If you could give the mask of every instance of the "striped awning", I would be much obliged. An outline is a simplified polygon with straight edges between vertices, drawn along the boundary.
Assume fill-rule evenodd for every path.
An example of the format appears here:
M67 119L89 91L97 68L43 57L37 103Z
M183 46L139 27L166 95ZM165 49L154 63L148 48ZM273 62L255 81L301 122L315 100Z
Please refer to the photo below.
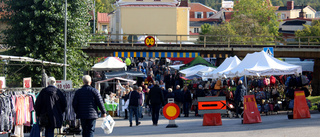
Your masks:
M194 58L198 56L199 56L199 52L114 52L114 57L182 57L186 58L191 57L189 58Z

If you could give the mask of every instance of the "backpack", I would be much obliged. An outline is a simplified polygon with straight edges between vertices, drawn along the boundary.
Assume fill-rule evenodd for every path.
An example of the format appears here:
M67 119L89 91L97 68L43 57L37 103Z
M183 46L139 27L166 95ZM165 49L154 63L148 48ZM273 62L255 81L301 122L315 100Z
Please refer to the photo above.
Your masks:
M302 87L302 85L301 76L297 77L296 78L296 82L297 86L296 84L297 87Z
M271 85L275 85L276 82L276 78L273 76L271 76L270 79L270 83Z
M256 79L255 78L252 82L252 86L255 87L259 86L258 85L258 80Z
M304 75L301 76L301 81L302 85L307 85L309 82L308 77Z

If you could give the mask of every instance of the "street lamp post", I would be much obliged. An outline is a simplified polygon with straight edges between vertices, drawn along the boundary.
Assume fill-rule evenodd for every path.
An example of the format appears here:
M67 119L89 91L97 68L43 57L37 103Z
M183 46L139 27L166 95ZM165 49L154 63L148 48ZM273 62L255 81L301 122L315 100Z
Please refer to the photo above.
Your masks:
M95 0L94 0L93 11L93 34L95 34L95 29L96 31L95 26Z
M65 20L64 33L65 31L64 38L64 78L62 79L66 80L67 74L66 75L67 71L67 67L66 69L67 65L67 52L66 54L67 50L67 0L65 0Z

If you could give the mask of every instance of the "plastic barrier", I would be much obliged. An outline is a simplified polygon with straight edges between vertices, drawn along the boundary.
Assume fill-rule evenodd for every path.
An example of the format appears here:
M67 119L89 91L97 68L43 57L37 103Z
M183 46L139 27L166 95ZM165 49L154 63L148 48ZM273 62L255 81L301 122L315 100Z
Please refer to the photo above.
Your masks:
M219 113L207 113L203 115L203 126L218 126L222 125L221 114Z
M226 105L227 105L225 96L222 96L218 97L198 97L198 106L199 114L203 114L203 126L218 126L222 125L221 114L227 114L227 112Z
M254 95L248 95L244 96L244 107L243 120L243 124L262 123L260 122L262 122L259 110L258 109Z
M300 119L311 118L310 112L307 103L305 96L304 91L295 91L294 96L294 102L293 115L293 119Z

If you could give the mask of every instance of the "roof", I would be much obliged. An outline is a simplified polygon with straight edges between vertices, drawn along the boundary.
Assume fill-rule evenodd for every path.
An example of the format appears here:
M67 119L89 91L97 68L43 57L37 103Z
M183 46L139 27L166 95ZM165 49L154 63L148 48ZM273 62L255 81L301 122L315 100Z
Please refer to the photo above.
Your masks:
M305 21L298 20L295 20L291 21L287 21L282 25L301 25L301 26L307 22Z
M204 24L206 23L211 25L216 24L216 22L210 21L211 22L203 21L190 21L189 24L189 26L195 26L199 27Z
M97 18L98 23L109 23L110 19L109 18L108 13L99 13L98 11L97 15L98 13Z
M201 65L202 65L210 67L214 67L214 66L201 57L199 56L196 57L196 58L189 63L184 65L180 67L180 71L181 70L192 67L192 66Z
M310 6L308 5L306 6L294 6L294 9L292 10L301 10L303 7L303 9L308 7L309 8L315 12L317 11L315 10ZM288 10L287 7L288 6L273 6L276 7L278 11L283 11Z
M177 7L173 5L161 5L157 4L151 5L153 4L149 5L151 4L132 4L128 5L122 5L122 7Z
M40 63L44 65L52 65L61 66L65 66L63 65L65 64L52 62L40 60L28 57L11 56L5 55L0 55L0 59L3 60L14 61L27 62ZM68 64L67 66L69 66Z
M217 21L220 19L206 18L190 18L189 21L197 21L210 22Z
M293 19L285 19L282 21L290 21L294 20L303 21L311 21L316 18L295 18Z
M199 11L206 12L216 12L214 13L219 12L211 8L200 3L189 3L188 5L191 9L190 8L190 12L195 12Z

